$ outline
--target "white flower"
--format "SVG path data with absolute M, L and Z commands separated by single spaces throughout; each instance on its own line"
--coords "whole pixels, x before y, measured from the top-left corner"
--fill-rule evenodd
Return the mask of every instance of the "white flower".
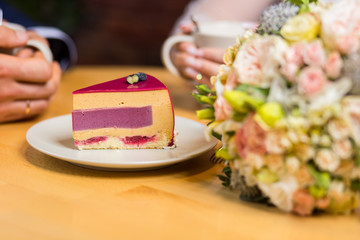
M 230 139 L 226 139 L 225 140 L 224 135 L 223 136 L 224 139 L 222 140 L 223 144 L 224 147 L 226 145 L 228 149 L 228 153 L 232 156 L 236 156 L 237 155 L 237 151 L 235 142 L 233 137 L 229 138 Z M 228 144 L 225 144 L 226 143 Z
M 350 178 L 355 179 L 360 179 L 360 167 L 355 167 L 352 171 L 350 175 Z
M 340 159 L 338 158 L 334 152 L 328 149 L 322 149 L 318 151 L 315 157 L 315 163 L 319 166 L 321 170 L 330 171 L 328 172 L 333 172 L 336 170 L 340 163 Z
M 239 170 L 240 175 L 244 176 L 246 184 L 251 187 L 256 185 L 257 183 L 256 177 L 253 174 L 253 167 L 252 167 L 248 165 L 242 161 L 238 159 L 235 159 L 234 162 L 234 168 Z
M 330 184 L 329 188 L 329 192 L 335 192 L 341 196 L 344 191 L 345 187 L 343 182 L 339 181 L 331 181 Z
M 293 204 L 292 197 L 294 193 L 298 188 L 298 184 L 295 178 L 291 176 L 288 176 L 277 182 L 276 183 L 270 184 L 259 183 L 259 187 L 264 194 L 270 198 L 271 202 L 275 205 L 280 209 L 284 211 L 289 212 L 293 209 Z
M 275 36 L 265 36 L 255 35 L 243 44 L 239 50 L 235 60 L 232 66 L 238 71 L 239 81 L 242 83 L 246 83 L 259 86 L 269 86 L 272 80 L 278 73 L 278 68 L 284 60 L 284 55 L 288 47 L 286 43 L 282 38 Z
M 263 157 L 261 155 L 254 153 L 248 153 L 246 156 L 245 161 L 248 165 L 254 167 L 256 169 L 260 169 L 264 164 Z
M 300 117 L 288 116 L 287 118 L 287 122 L 290 128 L 301 129 L 301 130 L 305 130 L 309 128 L 309 123 L 308 119 L 304 118 L 305 117 Z
M 311 102 L 309 106 L 309 110 L 316 111 L 317 111 L 323 108 L 328 107 L 337 103 L 338 102 L 351 90 L 352 84 L 351 80 L 347 78 L 343 77 L 335 82 L 332 82 L 328 84 L 324 87 L 322 91 L 317 94 L 316 94 L 310 98 Z
M 241 123 L 233 121 L 234 120 L 228 119 L 230 120 L 224 121 L 222 122 L 217 125 L 214 129 L 214 131 L 222 135 L 223 135 L 227 132 L 235 131 L 241 127 L 242 125 Z
M 221 81 L 216 81 L 215 84 L 216 95 L 219 96 L 223 95 L 224 90 L 225 88 L 223 84 L 222 85 Z
M 294 156 L 291 156 L 286 158 L 285 162 L 287 169 L 290 173 L 295 173 L 298 169 L 299 171 L 300 166 L 300 162 L 298 158 Z
M 321 135 L 320 138 L 319 145 L 323 147 L 330 147 L 331 145 L 331 140 L 330 136 L 326 135 Z
M 351 132 L 349 127 L 346 121 L 338 118 L 338 119 L 331 120 L 327 126 L 329 133 L 333 139 L 337 139 L 335 140 L 347 138 L 350 136 Z
M 279 174 L 284 168 L 283 169 L 284 156 L 281 154 L 269 154 L 265 156 L 265 162 L 267 166 L 270 170 Z
M 266 134 L 265 143 L 267 152 L 271 154 L 281 154 L 285 152 L 290 145 L 291 147 L 291 143 L 289 140 L 286 136 L 286 133 L 279 131 L 270 131 Z
M 296 144 L 300 141 L 299 140 L 297 133 L 293 130 L 289 130 L 287 133 L 288 136 L 286 136 L 290 139 L 292 143 Z
M 326 11 L 324 11 L 321 17 L 322 27 L 322 38 L 328 48 L 336 50 L 346 54 L 354 52 L 358 50 L 360 46 L 359 38 L 360 32 L 360 1 L 356 0 L 349 0 L 345 1 L 339 1 L 334 4 Z
M 360 145 L 360 98 L 358 97 L 346 97 L 342 99 L 342 105 L 344 110 L 343 112 L 343 116 L 344 118 L 351 130 L 351 135 L 357 144 L 358 145 Z
M 347 159 L 351 157 L 353 153 L 352 143 L 351 142 L 349 139 L 340 139 L 342 140 L 338 140 L 334 142 L 333 142 L 332 146 L 332 150 L 341 158 L 343 159 Z
M 295 150 L 294 148 L 295 153 L 299 159 L 305 162 L 309 161 L 310 159 L 314 158 L 315 154 L 315 149 L 311 146 L 307 144 L 298 144 L 297 146 L 296 144 Z

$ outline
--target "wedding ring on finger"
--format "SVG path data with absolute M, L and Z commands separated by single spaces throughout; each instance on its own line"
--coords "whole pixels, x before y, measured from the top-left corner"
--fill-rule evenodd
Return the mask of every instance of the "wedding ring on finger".
M 30 100 L 26 100 L 25 117 L 26 115 L 26 117 L 30 115 L 31 107 L 30 103 L 31 105 L 31 101 Z
M 203 80 L 202 79 L 202 74 L 198 73 L 196 76 L 196 80 L 199 81 Z

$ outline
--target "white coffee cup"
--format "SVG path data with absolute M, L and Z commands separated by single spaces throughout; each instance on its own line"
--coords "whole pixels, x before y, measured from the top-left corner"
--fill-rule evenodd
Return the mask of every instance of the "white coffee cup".
M 180 75 L 177 69 L 174 65 L 171 60 L 170 54 L 172 47 L 176 44 L 180 42 L 189 42 L 193 43 L 198 47 L 209 47 L 225 49 L 235 44 L 237 36 L 244 34 L 245 30 L 256 26 L 256 23 L 248 22 L 221 21 L 220 21 L 210 21 L 206 22 L 200 22 L 198 31 L 193 32 L 191 35 L 174 35 L 170 37 L 165 41 L 163 45 L 161 54 L 163 63 L 168 70 L 175 75 Z
M 1 49 L 1 52 L 13 55 L 15 55 L 22 49 L 26 47 L 32 47 L 40 51 L 41 51 L 45 58 L 49 63 L 52 63 L 53 59 L 53 55 L 48 45 L 41 41 L 33 39 L 29 39 L 26 44 L 25 46 L 16 48 L 14 49 Z M 7 27 L 16 31 L 26 31 L 26 29 L 21 25 L 9 22 L 2 22 L 2 26 L 3 25 Z

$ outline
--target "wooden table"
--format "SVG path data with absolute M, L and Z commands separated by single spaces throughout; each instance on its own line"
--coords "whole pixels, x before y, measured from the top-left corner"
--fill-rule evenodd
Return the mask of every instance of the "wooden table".
M 281 239 L 305 239 L 328 240 L 333 239 L 360 240 L 360 213 L 342 216 L 332 216 L 326 215 L 303 218 L 281 212 L 274 208 L 240 201 L 234 193 L 222 187 L 216 176 L 222 169 L 222 165 L 215 165 L 209 161 L 210 152 L 191 160 L 157 170 L 137 172 L 113 172 L 88 169 L 48 156 L 35 150 L 26 142 L 25 134 L 32 125 L 42 120 L 70 113 L 72 109 L 72 91 L 82 87 L 127 75 L 139 71 L 144 71 L 159 78 L 169 87 L 177 115 L 196 120 L 195 111 L 199 107 L 190 96 L 192 85 L 171 75 L 162 68 L 152 67 L 90 67 L 82 66 L 65 74 L 57 97 L 46 113 L 30 121 L 19 122 L 0 125 L 0 239 L 84 239 L 88 240 L 121 239 Z

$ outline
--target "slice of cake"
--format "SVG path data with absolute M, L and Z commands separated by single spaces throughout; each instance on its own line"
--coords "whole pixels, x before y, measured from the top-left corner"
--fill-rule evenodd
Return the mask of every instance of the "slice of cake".
M 80 89 L 73 92 L 73 109 L 72 114 L 73 132 L 73 136 L 75 144 L 80 150 L 87 149 L 147 149 L 171 147 L 174 145 L 174 111 L 168 89 L 164 84 L 154 77 L 143 73 L 137 73 L 137 74 Z

